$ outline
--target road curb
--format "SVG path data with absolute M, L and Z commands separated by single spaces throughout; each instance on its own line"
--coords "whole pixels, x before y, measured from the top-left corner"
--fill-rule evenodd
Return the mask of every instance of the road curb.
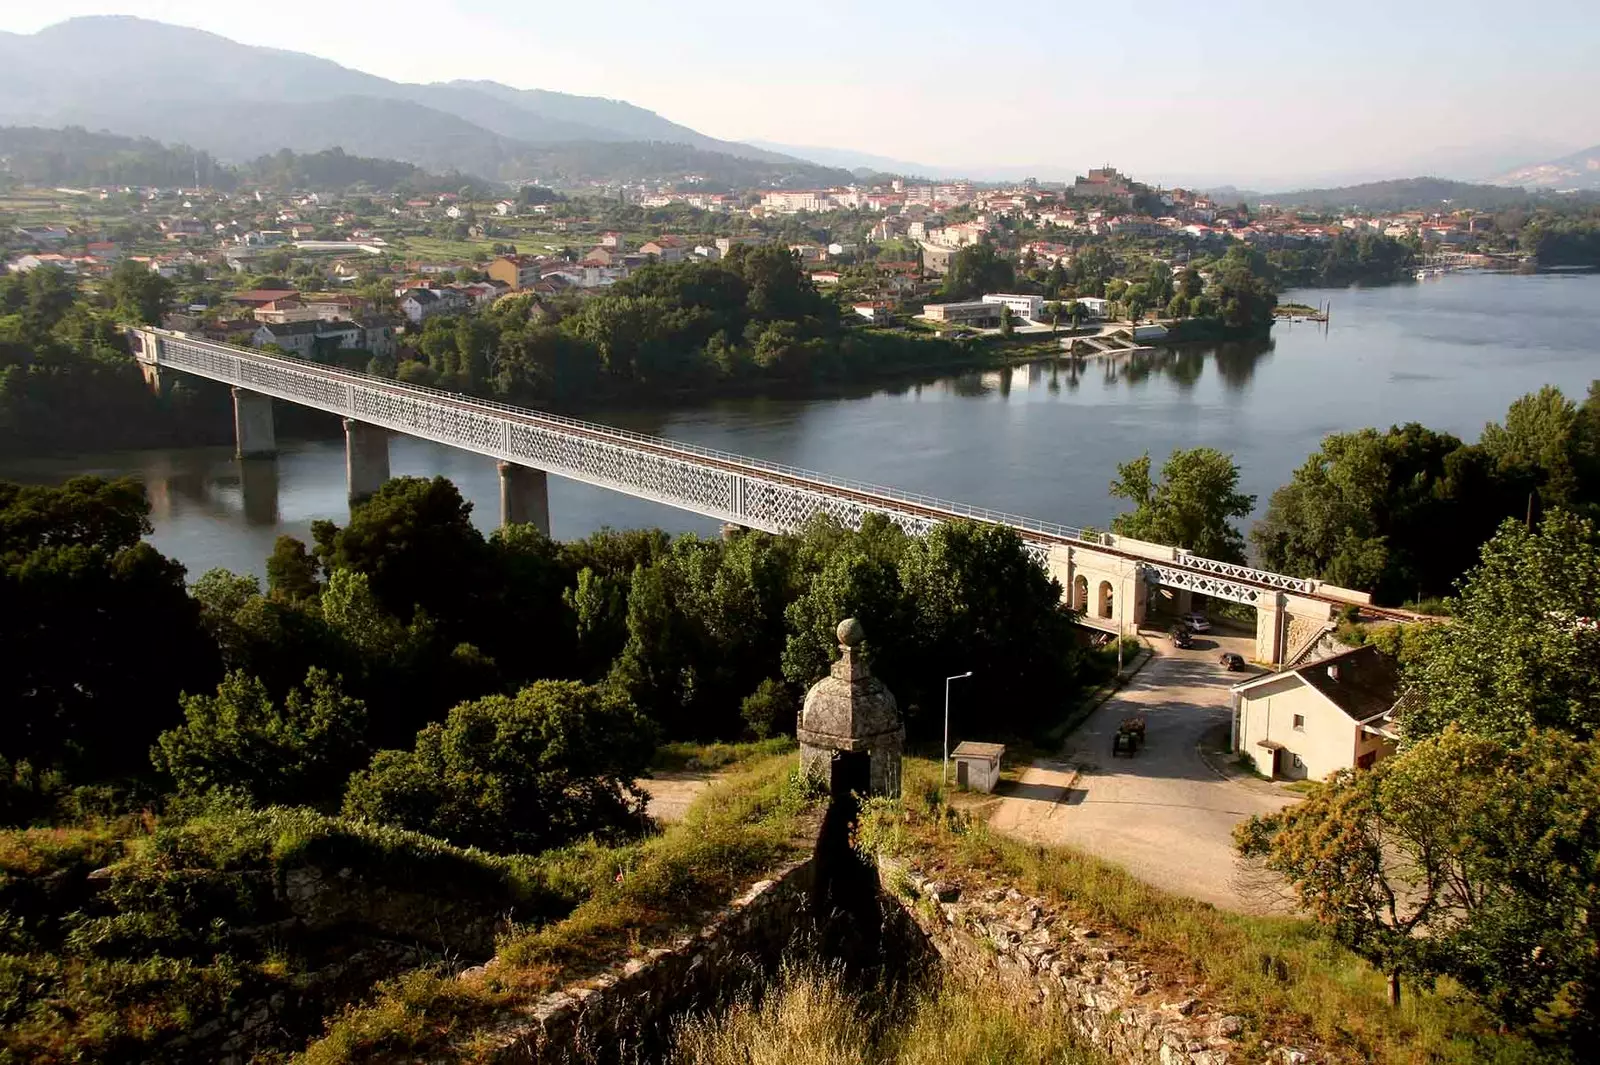
M 1102 684 L 1099 692 L 1090 696 L 1082 706 L 1048 734 L 1051 743 L 1061 744 L 1096 711 L 1126 686 L 1155 656 L 1155 651 L 1140 634 L 1139 639 L 1144 646 L 1124 675 Z

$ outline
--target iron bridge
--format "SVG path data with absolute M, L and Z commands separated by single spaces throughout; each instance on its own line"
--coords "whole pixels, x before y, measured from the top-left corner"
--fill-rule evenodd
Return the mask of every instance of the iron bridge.
M 136 328 L 131 332 L 140 362 L 181 371 L 384 428 L 690 511 L 710 518 L 775 533 L 794 533 L 819 514 L 856 528 L 868 513 L 881 513 L 910 534 L 921 534 L 942 521 L 964 519 L 1010 527 L 1021 536 L 1031 557 L 1044 566 L 1051 546 L 1074 545 L 1137 562 L 1147 582 L 1253 605 L 1277 592 L 1312 593 L 1316 582 L 1178 552 L 1174 562 L 1156 561 L 1116 547 L 1115 536 L 862 482 L 552 414 L 152 328 Z

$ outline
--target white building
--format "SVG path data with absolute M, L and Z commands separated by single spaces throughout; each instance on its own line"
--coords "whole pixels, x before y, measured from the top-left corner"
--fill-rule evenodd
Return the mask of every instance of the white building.
M 1398 738 L 1400 708 L 1394 663 L 1369 645 L 1320 660 L 1296 666 L 1234 686 L 1233 749 L 1250 758 L 1259 774 L 1275 779 L 1323 779 L 1339 769 L 1365 768 L 1394 752 Z
M 1044 300 L 1042 296 L 1025 294 L 984 294 L 981 301 L 990 304 L 999 304 L 1009 307 L 1013 313 L 1031 321 L 1042 320 Z
M 999 781 L 1001 766 L 1005 750 L 1004 745 L 969 741 L 962 741 L 950 755 L 956 766 L 956 784 L 959 789 L 991 793 Z
M 814 212 L 826 209 L 826 196 L 813 190 L 775 190 L 761 192 L 761 206 L 764 210 L 778 213 L 789 214 L 807 211 Z

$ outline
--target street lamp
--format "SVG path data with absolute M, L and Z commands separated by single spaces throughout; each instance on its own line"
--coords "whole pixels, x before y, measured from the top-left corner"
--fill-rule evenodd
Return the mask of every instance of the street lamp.
M 973 677 L 973 672 L 969 671 L 962 674 L 951 676 L 945 679 L 944 747 L 944 753 L 941 776 L 941 796 L 948 777 L 950 703 L 949 699 L 950 682 L 956 679 L 963 679 Z

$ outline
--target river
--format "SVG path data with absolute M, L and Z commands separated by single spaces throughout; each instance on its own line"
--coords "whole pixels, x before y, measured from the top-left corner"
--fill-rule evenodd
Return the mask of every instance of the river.
M 1510 400 L 1550 383 L 1579 400 L 1600 372 L 1600 274 L 1456 274 L 1393 287 L 1287 292 L 1284 301 L 1331 302 L 1330 324 L 1278 323 L 1269 342 L 1162 351 L 1121 364 L 1089 362 L 1080 369 L 1042 363 L 803 398 L 734 398 L 663 410 L 601 412 L 598 421 L 779 462 L 1070 524 L 1106 526 L 1119 507 L 1106 491 L 1118 463 L 1148 450 L 1159 461 L 1175 448 L 1208 445 L 1233 454 L 1241 467 L 1243 489 L 1257 496 L 1257 512 L 1328 432 L 1414 421 L 1475 440 L 1486 421 L 1501 419 Z M 241 467 L 227 447 L 123 452 L 42 459 L 0 455 L 0 479 L 53 483 L 79 473 L 136 476 L 150 488 L 154 546 L 186 564 L 192 577 L 215 566 L 260 574 L 277 534 L 307 538 L 311 521 L 348 517 L 342 441 L 284 442 L 277 460 Z M 605 525 L 715 533 L 714 521 L 552 476 L 550 480 L 551 531 L 559 538 L 579 537 Z M 399 436 L 390 445 L 393 475 L 447 475 L 475 505 L 474 518 L 487 532 L 498 520 L 498 480 L 493 460 Z

